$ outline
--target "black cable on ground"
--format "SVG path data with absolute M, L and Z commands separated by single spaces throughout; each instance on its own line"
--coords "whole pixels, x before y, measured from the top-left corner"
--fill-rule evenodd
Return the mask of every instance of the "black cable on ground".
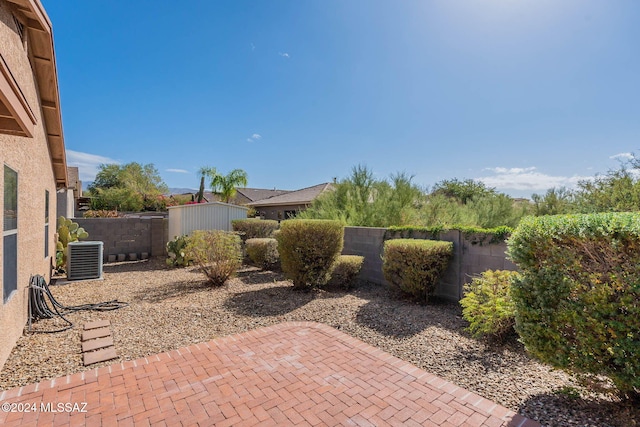
M 48 333 L 62 332 L 73 327 L 73 323 L 63 315 L 78 311 L 84 310 L 103 311 L 109 311 L 125 307 L 130 304 L 114 300 L 92 304 L 88 304 L 73 306 L 65 306 L 57 301 L 52 294 L 44 277 L 39 275 L 35 275 L 30 277 L 29 292 L 29 307 L 30 311 L 29 328 L 29 332 Z M 61 329 L 45 331 L 31 331 L 31 320 L 49 319 L 57 316 L 64 320 L 67 325 Z

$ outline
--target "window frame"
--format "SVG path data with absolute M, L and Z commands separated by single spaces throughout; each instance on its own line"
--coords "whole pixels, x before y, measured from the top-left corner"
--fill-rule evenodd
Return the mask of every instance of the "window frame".
M 44 238 L 45 236 L 44 243 L 44 256 L 45 258 L 49 257 L 50 252 L 49 249 L 49 228 L 50 220 L 49 222 L 50 212 L 50 194 L 49 190 L 45 190 L 45 223 Z
M 6 304 L 17 291 L 18 253 L 18 226 L 19 202 L 18 197 L 19 193 L 18 189 L 19 185 L 19 175 L 17 171 L 5 164 L 3 171 L 3 215 L 2 219 L 3 237 L 3 262 L 2 266 L 3 288 L 3 303 Z M 15 175 L 15 186 L 14 190 L 15 202 L 15 228 L 11 228 L 7 229 L 6 213 L 7 209 L 7 172 L 9 171 Z M 15 238 L 15 253 L 13 257 L 8 257 L 8 243 Z M 9 278 L 8 263 L 10 259 L 15 259 L 15 265 L 11 265 L 13 274 Z

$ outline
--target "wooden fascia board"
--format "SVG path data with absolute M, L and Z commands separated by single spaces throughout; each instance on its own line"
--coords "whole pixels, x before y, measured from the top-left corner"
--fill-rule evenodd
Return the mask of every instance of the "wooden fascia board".
M 65 153 L 64 139 L 62 133 L 62 122 L 59 93 L 57 71 L 53 39 L 52 24 L 39 0 L 7 0 L 14 4 L 27 16 L 26 23 L 26 29 L 30 38 L 38 38 L 46 47 L 46 56 L 32 57 L 32 59 L 45 63 L 44 72 L 38 72 L 39 67 L 34 67 L 42 108 L 55 109 L 54 120 L 58 123 L 47 123 L 46 115 L 42 114 L 45 128 L 61 129 L 61 135 L 46 135 L 52 164 L 55 159 L 57 166 L 61 160 L 63 167 L 54 167 L 55 179 L 59 188 L 68 186 L 68 179 L 66 169 L 66 157 L 63 153 L 62 158 L 56 157 L 53 153 L 60 152 Z M 54 99 L 44 96 L 48 89 L 53 89 Z M 49 83 L 53 81 L 53 88 Z
M 12 74 L 2 55 L 0 53 L 0 97 L 5 105 L 9 110 L 13 119 L 14 119 L 27 137 L 33 137 L 36 118 L 18 84 Z
M 250 206 L 256 208 L 261 208 L 283 206 L 297 206 L 302 205 L 306 206 L 310 205 L 313 201 L 299 201 L 297 202 L 286 202 L 267 204 L 268 203 L 262 204 L 261 204 L 257 202 L 252 203 L 248 203 L 247 206 Z

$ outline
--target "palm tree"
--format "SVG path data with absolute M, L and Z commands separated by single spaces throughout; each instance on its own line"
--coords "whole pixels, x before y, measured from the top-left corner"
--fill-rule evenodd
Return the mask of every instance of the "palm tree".
M 196 202 L 201 204 L 204 198 L 205 182 L 205 177 L 207 174 L 207 170 L 212 169 L 207 167 L 201 167 L 198 172 L 201 176 L 199 190 L 195 197 L 195 200 L 191 200 Z
M 242 186 L 246 186 L 248 181 L 247 173 L 241 169 L 235 169 L 226 175 L 220 174 L 214 167 L 202 167 L 199 171 L 203 177 L 206 175 L 211 179 L 210 185 L 213 193 L 220 197 L 223 202 L 228 203 L 230 199 L 234 197 L 236 193 L 236 188 Z

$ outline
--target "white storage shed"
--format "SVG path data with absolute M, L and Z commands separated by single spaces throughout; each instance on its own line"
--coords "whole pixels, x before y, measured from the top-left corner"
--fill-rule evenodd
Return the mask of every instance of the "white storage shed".
M 209 203 L 193 204 L 170 207 L 168 209 L 169 215 L 168 222 L 169 239 L 171 240 L 178 236 L 186 235 L 195 230 L 219 230 L 232 231 L 231 221 L 235 219 L 246 219 L 249 208 L 241 206 L 219 202 L 211 202 Z

